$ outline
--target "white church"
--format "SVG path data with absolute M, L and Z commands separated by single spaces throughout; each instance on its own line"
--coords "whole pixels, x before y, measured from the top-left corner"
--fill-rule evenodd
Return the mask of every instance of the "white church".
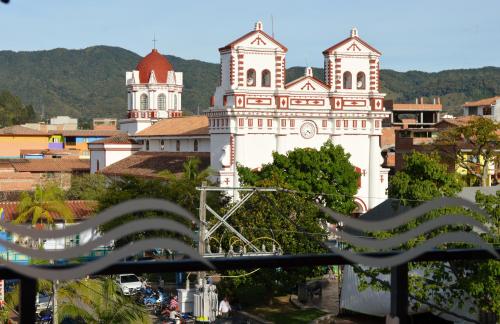
M 91 171 L 115 174 L 131 169 L 153 157 L 202 156 L 216 173 L 217 180 L 222 187 L 235 187 L 239 185 L 236 164 L 255 168 L 272 161 L 272 152 L 285 153 L 296 148 L 319 148 L 328 140 L 340 145 L 351 155 L 350 161 L 362 177 L 355 200 L 358 206 L 357 213 L 364 213 L 387 199 L 388 169 L 381 168 L 382 160 L 380 142 L 382 131 L 382 119 L 389 117 L 383 106 L 384 93 L 380 93 L 379 64 L 381 53 L 360 38 L 354 27 L 348 37 L 324 51 L 325 83 L 313 76 L 312 68 L 306 68 L 302 77 L 289 83 L 285 82 L 287 48 L 265 32 L 261 22 L 257 22 L 253 30 L 220 49 L 220 81 L 205 116 L 181 117 L 182 72 L 175 72 L 166 58 L 154 50 L 139 63 L 136 70 L 125 73 L 128 93 L 128 118 L 120 121 L 120 128 L 129 134 L 130 140 L 105 140 L 89 144 L 91 152 Z

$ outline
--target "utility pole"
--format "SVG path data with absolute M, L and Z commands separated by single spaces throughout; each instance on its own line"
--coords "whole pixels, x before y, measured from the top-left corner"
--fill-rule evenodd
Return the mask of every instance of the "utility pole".
M 198 250 L 199 254 L 203 257 L 206 251 L 205 252 L 206 245 L 205 247 L 206 225 L 206 196 L 207 192 L 206 190 L 207 182 L 203 181 L 200 192 L 199 218 L 200 219 L 199 228 Z M 206 273 L 204 272 L 198 272 L 198 279 L 205 280 Z

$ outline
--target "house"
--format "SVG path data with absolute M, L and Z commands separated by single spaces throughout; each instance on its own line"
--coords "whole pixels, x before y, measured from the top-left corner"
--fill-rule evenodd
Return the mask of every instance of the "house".
M 498 122 L 500 121 L 500 96 L 494 96 L 494 97 L 482 99 L 477 101 L 468 102 L 464 103 L 463 108 L 463 112 L 464 116 L 481 116 L 485 117 L 492 118 Z
M 75 150 L 79 152 L 79 157 L 82 159 L 90 159 L 90 152 L 87 144 L 110 137 L 122 134 L 124 134 L 123 132 L 116 130 L 69 130 L 67 131 L 63 131 L 60 133 L 54 133 L 57 134 L 61 134 L 64 139 L 64 148 L 68 150 Z
M 90 229 L 72 237 L 67 237 L 55 239 L 47 239 L 43 241 L 43 249 L 57 250 L 84 244 L 93 238 L 97 235 L 96 229 Z M 74 224 L 80 223 L 95 214 L 97 207 L 97 202 L 85 200 L 70 200 L 65 202 L 72 214 L 74 219 Z M 6 221 L 12 221 L 16 219 L 18 215 L 17 208 L 20 202 L 16 201 L 0 201 L 0 211 L 3 210 L 2 219 Z M 16 252 L 3 249 L 0 252 L 0 256 L 5 260 L 16 262 L 29 262 L 29 258 Z M 33 243 L 29 238 L 21 237 L 17 235 L 8 233 L 7 238 L 8 240 L 17 244 L 26 246 L 33 247 Z M 65 224 L 60 215 L 56 213 L 50 213 L 54 220 L 54 224 L 55 228 L 64 228 L 73 224 Z
M 3 128 L 0 129 L 0 159 L 4 159 L 21 158 L 21 150 L 41 150 L 48 149 L 49 143 L 49 133 L 17 125 Z
M 43 185 L 47 183 L 56 183 L 63 189 L 69 189 L 71 185 L 71 176 L 90 172 L 90 161 L 78 159 L 11 159 L 9 160 L 0 160 L 0 192 L 7 192 L 32 190 L 38 185 Z
M 442 107 L 439 97 L 433 99 L 433 103 L 425 103 L 423 96 L 419 99 L 416 99 L 416 103 L 396 103 L 392 100 L 385 100 L 384 103 L 386 110 L 392 112 L 389 126 L 392 126 L 402 128 L 421 128 L 432 127 L 440 121 L 440 115 L 442 112 Z

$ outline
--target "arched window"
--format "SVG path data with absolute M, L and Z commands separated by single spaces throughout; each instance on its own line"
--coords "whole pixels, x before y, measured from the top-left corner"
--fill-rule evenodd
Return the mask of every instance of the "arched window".
M 198 151 L 198 141 L 199 140 L 195 139 L 193 145 L 193 151 L 196 152 Z
M 163 139 L 160 141 L 160 148 L 163 152 L 164 148 L 164 145 L 165 143 Z
M 357 89 L 365 89 L 366 83 L 365 78 L 365 74 L 363 72 L 359 72 L 357 75 Z
M 263 72 L 262 70 L 262 75 L 261 86 L 264 87 L 270 87 L 271 85 L 271 74 L 269 70 L 264 70 Z
M 253 69 L 249 69 L 247 72 L 247 86 L 255 86 L 256 84 L 256 71 Z
M 173 106 L 175 106 L 172 108 L 177 109 L 177 95 L 176 94 L 172 95 L 174 96 L 174 102 Z
M 150 145 L 149 140 L 146 140 L 146 150 L 149 151 Z
M 148 96 L 146 94 L 142 94 L 140 98 L 140 109 L 143 110 L 148 110 L 149 108 Z
M 176 151 L 180 151 L 180 140 L 176 140 Z
M 345 71 L 343 75 L 343 89 L 352 89 L 352 76 L 350 72 L 349 71 Z
M 166 98 L 165 94 L 160 94 L 158 97 L 158 109 L 161 110 L 166 110 Z

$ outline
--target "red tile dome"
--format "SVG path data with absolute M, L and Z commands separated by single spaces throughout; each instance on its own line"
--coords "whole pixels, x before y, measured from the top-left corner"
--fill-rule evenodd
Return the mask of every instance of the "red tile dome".
M 148 83 L 152 71 L 154 71 L 156 79 L 158 83 L 166 83 L 168 71 L 173 71 L 173 67 L 169 61 L 154 48 L 152 51 L 139 62 L 136 68 L 139 72 L 140 83 Z

